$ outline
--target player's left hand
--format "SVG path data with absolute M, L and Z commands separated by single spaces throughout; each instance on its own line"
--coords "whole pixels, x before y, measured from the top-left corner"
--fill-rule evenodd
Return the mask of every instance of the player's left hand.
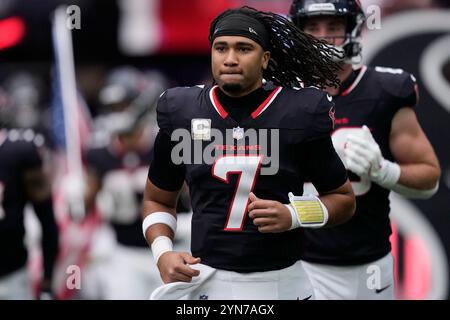
M 384 158 L 381 153 L 380 147 L 374 139 L 368 127 L 363 125 L 362 130 L 362 135 L 348 135 L 344 150 L 345 156 L 345 161 L 348 169 L 361 177 L 368 177 L 373 180 L 376 179 L 380 172 Z
M 250 218 L 252 218 L 254 224 L 258 227 L 258 231 L 262 233 L 277 233 L 286 231 L 290 229 L 292 222 L 292 218 L 289 209 L 283 204 L 277 201 L 269 200 L 265 200 L 257 198 L 252 192 L 249 196 L 250 202 L 248 209 Z
M 401 173 L 400 167 L 397 163 L 384 159 L 379 146 L 376 142 L 367 126 L 363 126 L 362 135 L 349 135 L 344 149 L 345 157 L 345 161 L 348 169 L 361 177 L 367 178 L 387 189 L 392 189 L 399 180 Z

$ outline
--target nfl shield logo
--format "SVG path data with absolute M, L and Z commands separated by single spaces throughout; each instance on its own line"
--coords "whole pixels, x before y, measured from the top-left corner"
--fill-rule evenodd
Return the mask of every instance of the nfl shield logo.
M 233 128 L 233 138 L 237 140 L 239 140 L 243 138 L 244 136 L 244 129 L 239 127 L 235 127 L 237 128 Z

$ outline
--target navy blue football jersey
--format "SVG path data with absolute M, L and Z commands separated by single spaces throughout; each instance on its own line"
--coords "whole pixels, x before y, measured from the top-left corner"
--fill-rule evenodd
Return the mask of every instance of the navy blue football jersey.
M 149 171 L 149 180 L 159 188 L 170 191 L 178 190 L 185 179 L 188 185 L 193 209 L 191 247 L 193 256 L 201 258 L 203 263 L 219 269 L 247 272 L 275 270 L 290 266 L 299 259 L 302 248 L 302 229 L 297 229 L 280 233 L 262 234 L 247 215 L 248 197 L 251 190 L 259 198 L 289 203 L 287 193 L 302 194 L 304 178 L 307 173 L 319 191 L 325 192 L 335 189 L 345 183 L 347 176 L 344 168 L 332 145 L 330 134 L 333 128 L 333 104 L 329 96 L 314 88 L 296 90 L 279 87 L 266 89 L 271 91 L 260 105 L 256 106 L 249 116 L 237 121 L 230 116 L 218 98 L 216 90 L 220 90 L 216 85 L 168 89 L 160 98 L 157 109 L 160 131 L 155 141 L 154 158 Z
M 20 268 L 26 264 L 27 258 L 27 251 L 24 242 L 25 229 L 24 224 L 24 209 L 27 202 L 27 197 L 24 184 L 24 173 L 29 170 L 37 169 L 42 167 L 42 160 L 37 146 L 43 143 L 43 136 L 37 136 L 30 130 L 25 130 L 11 129 L 9 130 L 0 130 L 0 253 L 1 257 L 0 270 L 0 276 L 7 274 Z
M 148 165 L 152 152 L 151 148 L 134 152 L 125 152 L 121 151 L 116 140 L 109 145 L 90 149 L 87 154 L 87 160 L 89 168 L 94 171 L 101 181 L 101 186 L 100 195 L 98 203 L 105 216 L 109 217 L 112 226 L 116 234 L 117 241 L 125 246 L 147 247 L 148 245 L 142 235 L 142 220 L 140 216 L 140 204 L 142 201 L 145 184 L 145 180 L 148 172 Z
M 336 106 L 335 117 L 335 129 L 332 135 L 334 145 L 339 155 L 344 159 L 344 145 L 348 134 L 360 135 L 363 124 L 368 126 L 386 159 L 394 161 L 389 146 L 389 139 L 392 119 L 398 110 L 403 107 L 415 107 L 417 100 L 417 86 L 414 76 L 400 69 L 385 68 L 379 67 L 371 68 L 364 66 L 360 69 L 354 71 L 348 82 L 343 84 L 343 90 L 339 96 L 333 97 Z M 391 249 L 389 238 L 391 231 L 389 216 L 390 209 L 389 202 L 389 195 L 390 191 L 367 179 L 362 179 L 349 171 L 349 175 L 356 197 L 356 212 L 352 219 L 341 225 L 331 228 L 305 231 L 306 241 L 305 249 L 302 259 L 312 262 L 340 265 L 355 265 L 374 261 L 388 254 Z M 305 186 L 308 191 L 310 186 Z

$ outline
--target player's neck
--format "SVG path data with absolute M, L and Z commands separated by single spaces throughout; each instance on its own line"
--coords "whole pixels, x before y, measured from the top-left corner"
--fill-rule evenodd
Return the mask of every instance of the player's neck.
M 262 78 L 261 80 L 256 82 L 253 85 L 238 92 L 232 92 L 225 90 L 222 88 L 219 89 L 227 96 L 231 98 L 239 98 L 247 96 L 259 89 L 263 86 L 262 82 Z
M 353 68 L 352 64 L 345 63 L 341 65 L 341 69 L 337 72 L 337 76 L 341 83 L 345 82 L 352 73 L 353 72 Z M 339 86 L 338 88 L 334 87 L 326 87 L 326 92 L 332 96 L 335 96 L 339 94 L 341 88 Z
M 217 90 L 217 97 L 222 106 L 233 119 L 239 122 L 243 119 L 249 117 L 252 112 L 257 109 L 270 94 L 273 91 L 269 90 L 265 90 L 261 85 L 260 87 L 244 96 L 238 97 L 231 97 L 221 90 Z

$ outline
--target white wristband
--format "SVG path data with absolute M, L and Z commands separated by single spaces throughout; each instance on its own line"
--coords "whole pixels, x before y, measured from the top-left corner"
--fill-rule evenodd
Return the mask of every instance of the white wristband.
M 398 164 L 385 159 L 383 159 L 380 170 L 376 174 L 371 174 L 371 179 L 378 184 L 383 187 L 390 189 L 397 183 L 400 177 L 401 171 L 400 167 Z
M 144 238 L 146 239 L 146 232 L 148 228 L 154 224 L 156 224 L 161 223 L 166 225 L 169 226 L 174 233 L 176 232 L 177 225 L 177 221 L 175 217 L 171 214 L 166 212 L 155 212 L 146 216 L 142 224 L 142 229 Z
M 414 199 L 427 199 L 434 195 L 438 191 L 439 185 L 439 181 L 433 188 L 424 190 L 407 187 L 398 183 L 400 178 L 401 173 L 401 169 L 399 164 L 383 159 L 382 166 L 380 170 L 381 174 L 373 178 L 373 181 L 385 188 L 389 189 L 398 193 L 406 197 Z
M 172 241 L 169 237 L 165 236 L 157 236 L 159 237 L 155 238 L 151 245 L 151 250 L 156 264 L 157 264 L 161 255 L 167 252 L 172 251 L 173 251 L 173 245 Z
M 285 206 L 289 209 L 291 216 L 292 222 L 291 226 L 289 230 L 295 229 L 300 227 L 301 225 L 299 219 L 297 215 L 297 213 L 291 204 L 285 204 Z

